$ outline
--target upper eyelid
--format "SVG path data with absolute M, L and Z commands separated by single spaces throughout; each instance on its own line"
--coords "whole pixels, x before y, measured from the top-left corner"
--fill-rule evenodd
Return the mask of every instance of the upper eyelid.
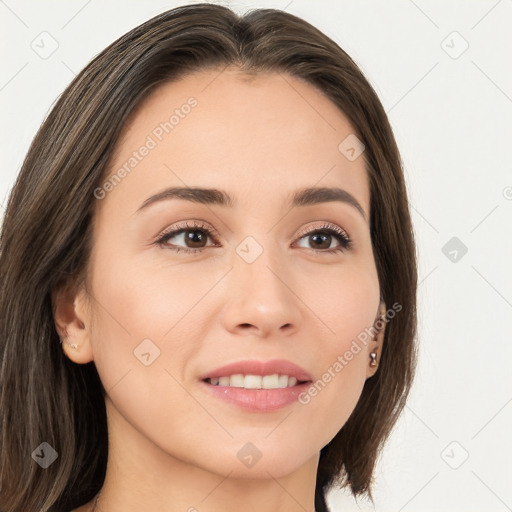
M 306 228 L 300 230 L 297 235 L 300 239 L 301 238 L 313 232 L 325 230 L 330 230 L 338 234 L 343 234 L 349 241 L 351 238 L 346 230 L 338 225 L 328 221 L 322 221 L 324 225 L 320 226 L 310 226 Z
M 208 236 L 215 239 L 220 238 L 218 231 L 204 221 L 196 220 L 186 221 L 184 225 L 175 226 L 165 230 L 157 237 L 157 241 L 169 235 L 176 236 L 188 230 L 202 230 L 206 232 Z M 300 230 L 296 236 L 295 240 L 298 240 L 310 234 L 311 233 L 325 229 L 331 230 L 340 236 L 344 236 L 349 243 L 352 243 L 352 238 L 345 229 L 330 221 L 319 221 L 323 224 L 320 226 L 309 226 Z M 338 229 L 341 233 L 337 233 Z
M 220 236 L 216 229 L 208 224 L 203 224 L 203 221 L 192 220 L 192 221 L 185 221 L 184 225 L 179 224 L 176 226 L 172 226 L 162 231 L 157 237 L 157 240 L 171 233 L 175 235 L 187 230 L 203 230 L 217 237 Z M 190 226 L 188 223 L 190 222 Z

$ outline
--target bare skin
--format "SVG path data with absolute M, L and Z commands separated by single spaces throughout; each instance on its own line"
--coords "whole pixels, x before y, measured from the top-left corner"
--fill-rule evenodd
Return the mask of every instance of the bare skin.
M 349 161 L 337 146 L 355 130 L 336 106 L 314 87 L 288 75 L 267 72 L 249 78 L 235 68 L 202 71 L 157 89 L 126 126 L 110 170 L 114 174 L 151 136 L 157 143 L 118 184 L 97 201 L 87 289 L 57 294 L 55 319 L 67 356 L 78 365 L 94 361 L 106 391 L 109 443 L 107 473 L 96 510 L 107 512 L 146 512 L 314 511 L 315 483 L 320 450 L 337 434 L 355 407 L 366 379 L 376 371 L 369 364 L 372 349 L 380 354 L 383 332 L 359 351 L 308 404 L 293 403 L 273 412 L 247 411 L 208 393 L 199 376 L 222 365 L 245 359 L 286 359 L 304 368 L 317 381 L 348 348 L 359 333 L 373 325 L 382 306 L 369 229 L 369 187 L 363 157 Z M 207 205 L 176 198 L 160 201 L 136 213 L 147 198 L 171 186 L 217 188 L 233 196 L 234 206 Z M 287 203 L 294 191 L 304 187 L 340 187 L 358 201 L 363 213 L 346 201 L 332 201 L 290 208 Z M 159 245 L 157 241 L 166 229 L 185 226 L 198 223 L 204 245 L 195 254 L 182 233 Z M 158 140 L 153 131 L 192 96 L 198 103 L 172 129 Z M 147 338 L 160 349 L 160 355 L 147 367 L 133 352 Z M 320 247 L 313 237 L 326 225 L 341 228 L 352 241 L 348 249 L 332 233 Z M 236 453 L 250 441 L 262 455 L 251 468 L 242 463 Z M 250 236 L 249 252 L 262 248 L 258 257 L 249 264 L 236 249 Z M 90 512 L 93 501 L 73 511 Z M 205 227 L 216 234 L 206 237 Z

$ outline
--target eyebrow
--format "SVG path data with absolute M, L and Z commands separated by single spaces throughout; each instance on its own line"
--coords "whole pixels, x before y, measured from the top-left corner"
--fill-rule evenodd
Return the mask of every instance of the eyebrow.
M 227 192 L 213 188 L 189 187 L 170 187 L 146 199 L 135 213 L 139 213 L 154 204 L 165 200 L 180 199 L 207 205 L 215 205 L 229 207 L 233 207 L 236 202 Z M 297 207 L 306 206 L 336 201 L 348 204 L 357 210 L 366 221 L 366 215 L 361 205 L 350 193 L 343 189 L 335 187 L 309 187 L 298 190 L 294 192 L 289 203 L 289 207 Z

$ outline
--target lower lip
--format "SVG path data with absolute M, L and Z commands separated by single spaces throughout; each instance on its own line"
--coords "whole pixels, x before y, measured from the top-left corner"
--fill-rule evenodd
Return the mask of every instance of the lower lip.
M 299 395 L 307 389 L 311 385 L 310 381 L 287 388 L 271 389 L 248 389 L 235 387 L 212 385 L 205 381 L 201 381 L 204 386 L 212 393 L 222 399 L 243 409 L 259 412 L 272 412 L 285 407 L 297 401 Z

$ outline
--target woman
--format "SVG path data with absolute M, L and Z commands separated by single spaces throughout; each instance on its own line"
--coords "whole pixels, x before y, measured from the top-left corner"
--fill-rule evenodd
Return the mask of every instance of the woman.
M 23 511 L 240 510 L 327 510 L 326 493 L 336 486 L 348 486 L 354 495 L 371 495 L 372 475 L 378 454 L 406 401 L 415 365 L 416 279 L 415 249 L 400 156 L 382 105 L 357 66 L 337 44 L 306 22 L 282 11 L 262 8 L 239 16 L 222 5 L 197 4 L 166 11 L 126 34 L 94 58 L 63 93 L 35 137 L 10 196 L 2 228 L 0 261 L 1 395 L 1 511 Z

